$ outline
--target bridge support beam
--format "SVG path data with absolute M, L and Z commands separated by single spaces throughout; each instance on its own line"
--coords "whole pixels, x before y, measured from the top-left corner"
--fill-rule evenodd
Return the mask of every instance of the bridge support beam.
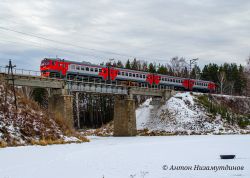
M 48 108 L 50 113 L 53 113 L 57 115 L 57 117 L 60 117 L 66 120 L 72 127 L 72 129 L 74 125 L 73 116 L 73 99 L 72 95 L 55 94 L 49 97 L 49 102 L 48 104 L 49 108 Z
M 136 136 L 137 132 L 136 125 L 135 103 L 135 101 L 134 100 L 129 98 L 123 99 L 117 97 L 115 98 L 114 111 L 114 136 Z

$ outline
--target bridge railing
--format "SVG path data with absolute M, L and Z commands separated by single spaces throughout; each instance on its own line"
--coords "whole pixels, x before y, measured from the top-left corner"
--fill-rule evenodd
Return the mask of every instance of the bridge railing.
M 18 75 L 33 76 L 41 76 L 41 72 L 39 71 L 31 70 L 23 69 L 13 68 L 13 73 L 14 75 Z M 3 66 L 0 66 L 0 73 L 4 73 L 8 74 L 8 68 Z

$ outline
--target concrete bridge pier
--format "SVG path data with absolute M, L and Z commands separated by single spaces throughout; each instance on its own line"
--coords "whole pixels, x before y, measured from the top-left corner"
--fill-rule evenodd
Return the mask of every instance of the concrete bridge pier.
M 123 99 L 119 97 L 117 97 L 115 98 L 114 111 L 114 136 L 136 136 L 137 132 L 136 125 L 135 103 L 134 99 L 132 99 L 129 97 Z
M 164 91 L 163 91 L 162 95 L 161 104 L 165 104 L 165 102 L 171 98 L 175 93 L 171 90 L 166 90 Z
M 72 95 L 68 95 L 66 91 L 62 89 L 58 89 L 53 91 L 52 91 L 49 97 L 48 102 L 48 108 L 50 113 L 53 113 L 59 117 L 60 117 L 66 120 L 72 127 L 72 128 L 74 127 L 73 114 L 73 99 Z

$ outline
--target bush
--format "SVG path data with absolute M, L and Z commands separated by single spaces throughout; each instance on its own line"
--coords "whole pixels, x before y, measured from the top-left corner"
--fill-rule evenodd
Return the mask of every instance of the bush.
M 249 124 L 250 126 L 250 116 L 246 117 L 241 117 L 237 119 L 238 123 L 237 121 L 238 125 L 242 128 L 246 128 Z

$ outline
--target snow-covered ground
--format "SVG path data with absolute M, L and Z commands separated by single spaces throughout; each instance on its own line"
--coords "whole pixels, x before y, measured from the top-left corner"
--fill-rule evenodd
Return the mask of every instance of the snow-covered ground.
M 222 177 L 250 177 L 250 135 L 209 135 L 205 136 L 176 136 L 142 137 L 91 137 L 91 142 L 79 144 L 57 145 L 48 146 L 44 147 L 40 146 L 32 146 L 5 148 L 0 149 L 0 178 L 67 178 L 71 177 L 78 178 L 156 178 L 178 178 L 182 177 L 189 178 L 193 177 L 198 178 L 205 177 L 209 178 Z M 168 169 L 172 166 L 190 166 L 194 169 L 194 165 L 207 166 L 244 166 L 243 170 L 234 171 L 232 170 L 209 171 L 201 170 L 163 170 L 163 166 Z M 220 160 L 219 154 L 236 154 L 236 159 L 232 160 Z
M 182 134 L 208 134 L 212 133 L 215 134 L 244 133 L 249 131 L 241 129 L 236 125 L 229 125 L 224 118 L 223 120 L 220 115 L 214 117 L 208 112 L 206 108 L 197 102 L 197 95 L 191 95 L 188 91 L 183 93 L 178 93 L 169 99 L 166 103 L 161 106 L 155 106 L 150 104 L 152 99 L 147 100 L 136 110 L 137 128 L 139 130 L 147 129 L 150 131 L 164 131 L 169 133 Z

